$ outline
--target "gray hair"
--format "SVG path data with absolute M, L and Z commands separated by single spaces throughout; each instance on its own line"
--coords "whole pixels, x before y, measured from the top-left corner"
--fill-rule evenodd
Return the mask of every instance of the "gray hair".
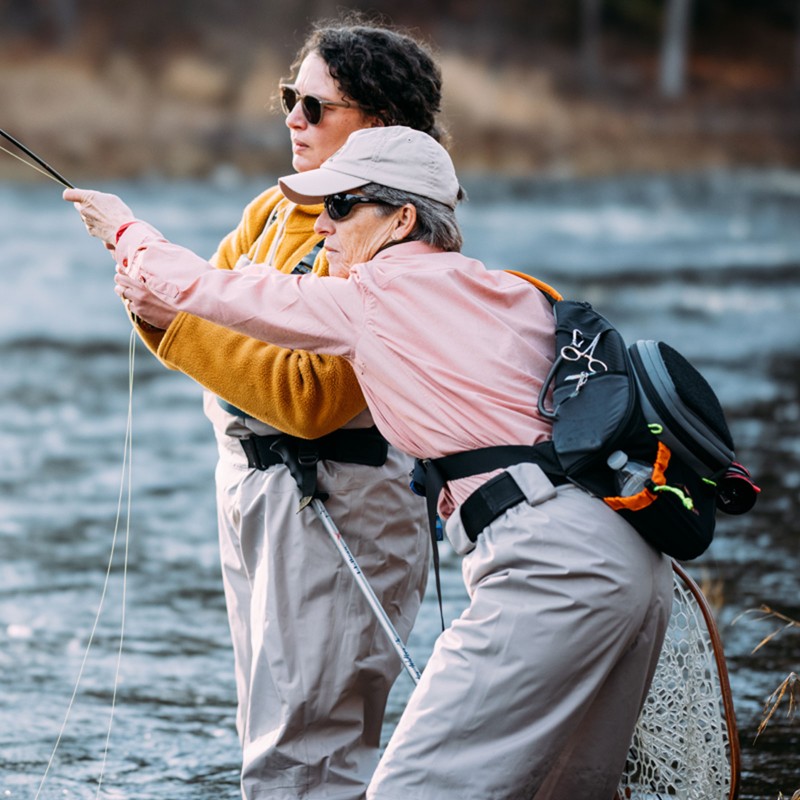
M 388 216 L 395 209 L 409 203 L 416 208 L 417 218 L 415 227 L 405 240 L 420 241 L 449 252 L 460 252 L 463 243 L 463 239 L 454 210 L 443 204 L 415 194 L 373 183 L 360 187 L 363 193 L 373 199 L 383 201 L 393 208 L 377 206 L 378 213 Z M 464 192 L 460 188 L 458 200 L 464 199 Z

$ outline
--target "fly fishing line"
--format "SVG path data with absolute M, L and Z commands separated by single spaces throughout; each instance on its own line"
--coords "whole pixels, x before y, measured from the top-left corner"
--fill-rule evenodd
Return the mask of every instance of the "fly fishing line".
M 122 661 L 126 615 L 127 578 L 129 554 L 132 486 L 132 406 L 136 334 L 132 329 L 129 340 L 128 357 L 128 404 L 119 492 L 110 553 L 98 607 L 76 680 L 61 727 L 34 799 L 39 799 L 61 743 L 76 699 L 103 611 L 110 581 L 122 516 L 123 498 L 126 498 L 124 549 L 122 576 L 120 633 L 111 703 L 96 797 L 100 794 L 108 758 Z M 0 135 L 32 159 L 35 163 L 28 161 L 17 154 L 0 145 L 1 150 L 32 169 L 67 188 L 75 188 L 70 182 L 31 150 L 1 128 Z
M 0 128 L 0 135 L 9 142 L 36 162 L 33 164 L 4 147 L 0 146 L 1 150 L 31 168 L 67 188 L 76 188 L 64 178 L 64 177 L 31 150 L 5 131 Z
M 29 162 L 22 158 L 22 157 L 1 145 L 0 146 L 0 150 L 25 165 L 35 170 L 49 179 L 58 183 L 59 181 L 47 172 L 36 165 Z
M 102 614 L 109 586 L 122 517 L 123 497 L 126 501 L 123 568 L 122 576 L 121 622 L 111 705 L 100 774 L 95 798 L 99 798 L 106 767 L 117 697 L 124 640 L 131 512 L 132 440 L 132 409 L 135 347 L 136 335 L 132 329 L 129 341 L 128 364 L 128 401 L 126 426 L 123 449 L 122 470 L 110 553 L 100 600 L 67 710 L 45 770 L 34 798 L 39 799 L 61 743 L 76 699 Z
M 120 499 L 122 492 L 122 485 L 126 482 L 126 528 L 125 532 L 121 595 L 120 632 L 108 725 L 103 753 L 103 758 L 98 783 L 96 798 L 99 797 L 105 772 L 110 744 L 120 676 L 124 641 L 127 602 L 127 580 L 129 557 L 132 487 L 132 411 L 136 333 L 132 328 L 129 339 L 128 366 L 128 403 L 125 442 L 123 450 L 123 466 L 120 487 Z M 117 518 L 115 522 L 115 534 L 118 527 L 121 499 L 118 503 Z

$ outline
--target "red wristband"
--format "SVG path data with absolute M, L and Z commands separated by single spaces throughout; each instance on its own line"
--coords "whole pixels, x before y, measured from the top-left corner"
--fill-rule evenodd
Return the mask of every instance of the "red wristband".
M 135 219 L 129 222 L 122 225 L 118 230 L 116 234 L 115 243 L 116 244 L 127 228 L 135 222 Z

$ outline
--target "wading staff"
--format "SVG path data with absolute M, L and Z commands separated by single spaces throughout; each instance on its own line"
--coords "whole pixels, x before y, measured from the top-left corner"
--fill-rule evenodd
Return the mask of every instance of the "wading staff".
M 323 503 L 319 498 L 313 498 L 311 504 L 354 577 L 358 585 L 391 642 L 396 652 L 401 659 L 405 668 L 415 685 L 419 683 L 420 674 L 402 640 L 379 601 L 367 579 L 343 539 L 338 529 Z
M 37 168 L 36 166 L 20 158 L 13 153 L 4 148 L 0 147 L 3 151 L 35 170 L 49 177 L 68 189 L 76 188 L 47 163 L 28 148 L 4 130 L 0 129 L 0 135 L 36 162 L 42 169 Z

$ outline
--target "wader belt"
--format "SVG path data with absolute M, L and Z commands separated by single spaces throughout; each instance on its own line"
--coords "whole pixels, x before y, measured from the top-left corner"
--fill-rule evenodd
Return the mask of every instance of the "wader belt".
M 340 429 L 318 439 L 309 440 L 282 434 L 261 436 L 255 435 L 239 440 L 251 469 L 265 470 L 274 465 L 283 464 L 289 469 L 301 492 L 301 509 L 315 497 L 325 498 L 317 489 L 317 462 L 327 460 L 371 466 L 382 466 L 386 461 L 388 454 L 388 443 L 374 426 L 369 428 L 349 429 Z
M 534 463 L 539 465 L 555 486 L 568 482 L 559 464 L 551 440 L 534 446 L 518 445 L 503 445 L 462 452 L 434 459 L 416 459 L 410 486 L 414 492 L 426 497 L 429 523 L 432 538 L 434 568 L 442 628 L 444 627 L 437 541 L 442 538 L 437 521 L 437 509 L 440 493 L 447 482 L 508 467 L 520 463 Z M 461 522 L 470 540 L 475 543 L 480 532 L 507 510 L 525 499 L 525 495 L 509 473 L 503 472 L 490 479 L 472 493 L 460 507 Z

